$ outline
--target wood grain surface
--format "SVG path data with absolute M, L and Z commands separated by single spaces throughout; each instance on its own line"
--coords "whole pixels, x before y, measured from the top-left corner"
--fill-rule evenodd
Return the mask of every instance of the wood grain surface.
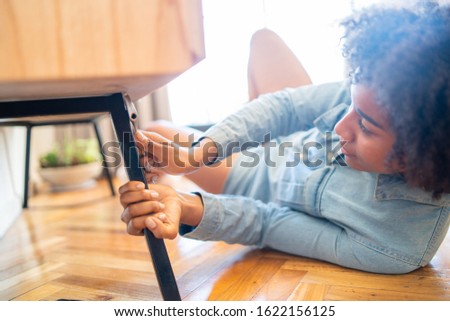
M 0 0 L 0 100 L 32 98 L 89 95 L 128 91 L 134 101 L 166 83 L 202 59 L 204 54 L 201 4 L 200 0 L 54 0 Z

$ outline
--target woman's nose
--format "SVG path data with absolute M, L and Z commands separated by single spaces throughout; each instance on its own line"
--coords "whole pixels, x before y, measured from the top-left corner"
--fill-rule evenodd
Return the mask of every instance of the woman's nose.
M 342 140 L 348 141 L 352 141 L 354 136 L 354 130 L 351 124 L 352 124 L 352 109 L 350 109 L 347 113 L 335 126 L 335 132 L 340 136 Z

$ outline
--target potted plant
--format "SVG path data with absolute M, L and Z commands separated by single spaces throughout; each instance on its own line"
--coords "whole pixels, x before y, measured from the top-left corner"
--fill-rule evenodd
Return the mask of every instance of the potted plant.
M 102 166 L 100 161 L 101 157 L 99 150 L 97 141 L 93 139 L 74 139 L 66 141 L 61 147 L 58 143 L 51 150 L 40 157 L 39 160 L 40 166 L 39 173 L 43 180 L 49 182 L 54 190 L 66 190 L 91 186 L 95 184 L 95 179 L 99 176 L 102 171 Z

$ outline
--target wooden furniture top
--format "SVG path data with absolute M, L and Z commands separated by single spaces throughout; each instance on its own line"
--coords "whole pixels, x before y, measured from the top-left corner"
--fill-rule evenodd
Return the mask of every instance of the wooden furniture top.
M 118 92 L 126 92 L 135 100 L 162 86 L 187 69 L 204 58 L 204 50 L 201 5 L 201 0 L 39 0 L 32 1 L 21 0 L 0 0 L 0 100 L 16 100 L 78 96 L 90 96 Z

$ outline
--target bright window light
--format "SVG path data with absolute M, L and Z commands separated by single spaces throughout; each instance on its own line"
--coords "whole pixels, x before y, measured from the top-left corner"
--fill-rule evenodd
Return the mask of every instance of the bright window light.
M 240 108 L 248 99 L 247 76 L 247 64 L 250 40 L 254 32 L 262 28 L 266 27 L 278 33 L 298 57 L 312 78 L 313 84 L 340 80 L 345 77 L 343 60 L 341 55 L 339 41 L 342 31 L 339 27 L 339 20 L 348 15 L 354 7 L 376 2 L 375 0 L 350 1 L 346 0 L 203 0 L 203 9 L 206 58 L 198 64 L 173 81 L 168 86 L 170 107 L 173 121 L 181 125 L 214 123 Z

